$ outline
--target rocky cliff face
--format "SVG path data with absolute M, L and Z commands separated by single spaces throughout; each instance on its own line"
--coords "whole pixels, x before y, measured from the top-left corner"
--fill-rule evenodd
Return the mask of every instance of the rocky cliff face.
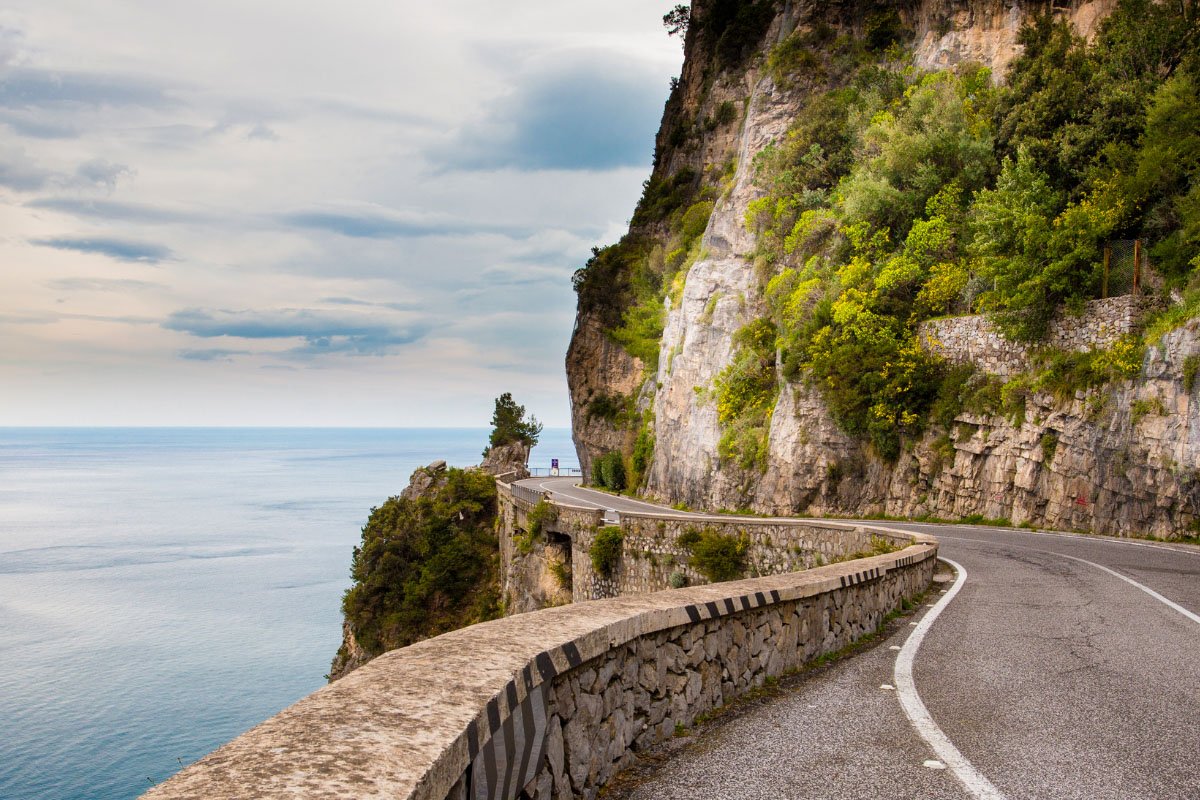
M 720 457 L 718 412 L 705 390 L 732 358 L 734 332 L 763 313 L 760 276 L 752 262 L 755 243 L 744 222 L 749 204 L 761 194 L 754 184 L 754 156 L 786 133 L 807 95 L 797 87 L 776 85 L 765 54 L 792 32 L 826 24 L 856 36 L 863 36 L 861 2 L 780 2 L 754 54 L 732 68 L 720 68 L 717 47 L 696 25 L 717 3 L 696 0 L 681 79 L 667 106 L 657 143 L 655 177 L 664 178 L 688 168 L 718 186 L 712 167 L 736 159 L 731 179 L 727 175 L 703 236 L 700 257 L 688 268 L 681 295 L 666 300 L 666 322 L 654 373 L 612 341 L 595 314 L 581 310 L 567 359 L 576 444 L 585 470 L 597 455 L 616 448 L 629 453 L 634 427 L 590 414 L 589 402 L 598 395 L 628 396 L 640 411 L 652 411 L 653 455 L 645 483 L 646 493 L 663 500 L 710 508 L 745 508 L 768 513 L 931 515 L 953 517 L 975 514 L 1046 526 L 1176 535 L 1198 516 L 1196 403 L 1184 386 L 1184 358 L 1200 350 L 1200 338 L 1194 328 L 1177 331 L 1148 352 L 1139 379 L 1114 387 L 1101 407 L 1083 395 L 1065 402 L 1033 394 L 1020 425 L 1003 418 L 961 415 L 952 432 L 932 431 L 890 465 L 874 459 L 863 445 L 840 431 L 815 389 L 803 383 L 784 384 L 770 422 L 766 471 L 741 469 Z M 902 6 L 901 16 L 914 35 L 916 64 L 932 69 L 969 61 L 991 66 L 999 76 L 1016 55 L 1016 35 L 1026 15 L 1049 4 L 998 0 L 922 0 Z M 1116 0 L 1055 3 L 1083 36 L 1090 36 Z M 682 120 L 715 119 L 723 103 L 741 109 L 735 124 L 708 126 L 688 142 L 673 134 Z M 662 231 L 636 224 L 631 233 L 654 237 Z

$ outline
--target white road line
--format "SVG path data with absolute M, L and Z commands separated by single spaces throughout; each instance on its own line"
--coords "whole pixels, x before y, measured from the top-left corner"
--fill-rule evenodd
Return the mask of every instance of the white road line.
M 958 571 L 958 576 L 953 586 L 923 618 L 908 638 L 897 658 L 894 670 L 894 682 L 901 705 L 916 731 L 930 746 L 939 758 L 959 780 L 970 795 L 978 800 L 1005 800 L 1005 796 L 967 760 L 936 724 L 919 696 L 913 677 L 913 664 L 916 653 L 925 635 L 940 614 L 959 592 L 967 578 L 967 571 L 956 562 L 942 558 Z
M 1194 613 L 1146 586 L 1120 573 L 1100 564 L 1077 557 L 1063 554 L 1054 554 L 1092 566 L 1124 581 L 1137 588 L 1188 618 L 1195 623 L 1200 624 L 1200 616 Z
M 1079 541 L 1163 550 L 1195 556 L 1200 556 L 1200 551 L 1188 547 L 1174 546 L 1169 542 L 1153 542 L 1100 534 L 1087 534 L 986 526 L 959 525 L 951 523 L 932 524 L 928 523 L 906 523 L 918 527 L 932 529 L 936 536 L 938 530 L 956 529 L 977 531 L 983 533 L 993 533 L 997 531 L 1025 535 L 1060 538 Z M 958 540 L 978 542 L 980 539 L 966 539 L 959 536 Z
M 1060 557 L 1080 562 L 1094 567 L 1112 575 L 1132 585 L 1198 624 L 1200 624 L 1200 616 L 1157 592 L 1125 575 L 1100 564 L 1079 557 L 1053 551 L 1044 550 L 1024 545 L 1016 545 L 999 542 L 992 542 L 998 546 L 1012 547 L 1053 557 Z M 938 540 L 980 543 L 981 540 L 960 537 L 946 536 L 940 536 Z M 1155 548 L 1170 550 L 1174 552 L 1185 552 L 1169 548 Z

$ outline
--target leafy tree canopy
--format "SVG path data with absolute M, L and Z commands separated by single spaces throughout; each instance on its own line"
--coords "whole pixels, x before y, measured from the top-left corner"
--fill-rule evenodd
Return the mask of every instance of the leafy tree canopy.
M 544 426 L 531 413 L 527 420 L 525 407 L 516 403 L 510 393 L 506 392 L 495 400 L 495 409 L 492 420 L 493 430 L 490 437 L 490 446 L 496 447 L 520 441 L 527 449 L 536 445 Z

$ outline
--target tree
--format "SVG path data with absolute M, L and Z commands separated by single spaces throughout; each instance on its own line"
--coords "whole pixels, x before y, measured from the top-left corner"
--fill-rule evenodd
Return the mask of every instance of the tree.
M 492 420 L 493 429 L 490 439 L 490 446 L 495 447 L 517 442 L 522 443 L 527 450 L 535 446 L 544 427 L 532 414 L 526 419 L 524 406 L 517 404 L 510 393 L 506 392 L 495 400 L 495 409 Z
M 663 23 L 667 30 L 669 36 L 679 35 L 685 39 L 689 25 L 690 19 L 690 7 L 686 4 L 678 4 L 663 16 Z

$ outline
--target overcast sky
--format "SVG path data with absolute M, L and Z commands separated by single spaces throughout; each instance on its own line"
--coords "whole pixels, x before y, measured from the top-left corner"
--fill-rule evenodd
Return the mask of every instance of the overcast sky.
M 674 0 L 537 0 L 464 2 L 241 0 L 9 0 L 0 20 L 0 425 L 245 425 L 484 426 L 494 397 L 507 390 L 551 426 L 569 424 L 563 359 L 575 312 L 570 277 L 594 246 L 619 238 L 650 169 L 654 133 L 682 50 L 660 24 Z

